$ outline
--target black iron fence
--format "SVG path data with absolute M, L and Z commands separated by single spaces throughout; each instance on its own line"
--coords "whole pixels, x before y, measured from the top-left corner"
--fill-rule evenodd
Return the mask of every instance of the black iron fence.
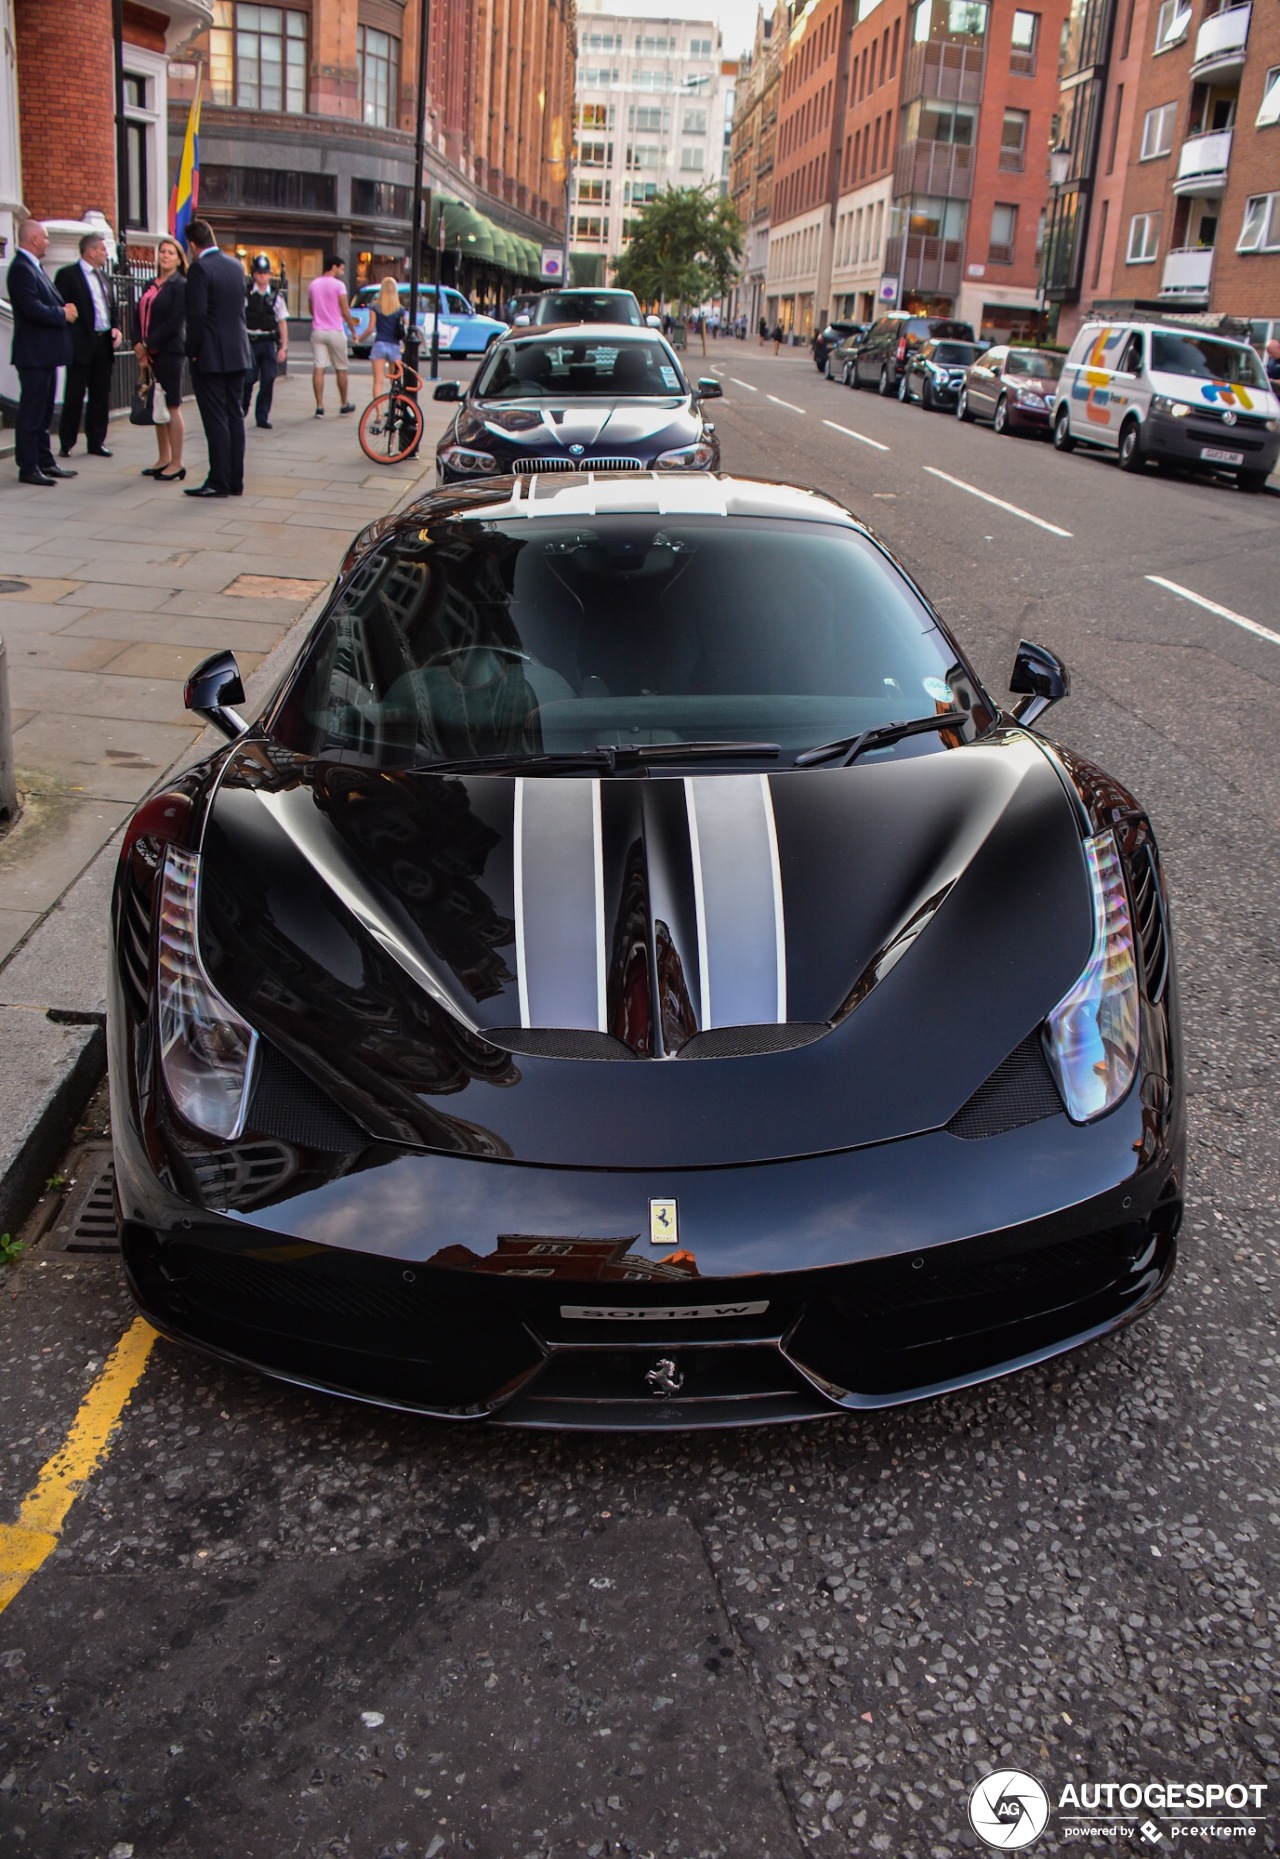
M 142 297 L 156 275 L 153 265 L 132 261 L 117 266 L 112 276 L 122 340 L 115 357 L 110 402 L 111 409 L 129 408 L 138 383 L 139 365 L 133 350 L 141 335 L 138 308 Z M 184 398 L 192 394 L 188 366 L 184 363 L 182 386 Z

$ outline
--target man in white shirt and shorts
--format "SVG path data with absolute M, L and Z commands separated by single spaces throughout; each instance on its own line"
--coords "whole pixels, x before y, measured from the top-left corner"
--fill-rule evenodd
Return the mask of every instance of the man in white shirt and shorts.
M 356 409 L 348 399 L 349 389 L 347 331 L 356 332 L 358 325 L 350 310 L 344 279 L 345 263 L 335 255 L 330 261 L 323 275 L 312 281 L 307 292 L 312 321 L 311 332 L 315 417 L 324 416 L 324 383 L 327 366 L 332 364 L 336 372 L 340 401 L 340 413 L 351 413 Z

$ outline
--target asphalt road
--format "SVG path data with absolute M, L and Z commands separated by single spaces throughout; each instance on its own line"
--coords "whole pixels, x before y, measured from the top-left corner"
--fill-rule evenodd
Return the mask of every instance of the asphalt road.
M 1153 814 L 1172 884 L 1191 1094 L 1192 1192 L 1178 1278 L 1154 1314 L 1134 1329 L 1067 1360 L 925 1406 L 800 1429 L 639 1440 L 464 1432 L 303 1396 L 157 1345 L 110 1453 L 69 1513 L 56 1551 L 0 1617 L 0 1852 L 60 1859 L 235 1859 L 674 1856 L 678 1859 L 944 1859 L 985 1850 L 965 1817 L 969 1788 L 990 1770 L 1023 1769 L 1047 1789 L 1054 1809 L 1036 1853 L 1136 1848 L 1280 1850 L 1277 1744 L 1277 1301 L 1280 1165 L 1276 1135 L 1280 645 L 1154 582 L 1152 575 L 1280 632 L 1280 503 L 1218 486 L 1145 477 L 825 383 L 800 351 L 776 357 L 753 342 L 709 345 L 728 392 L 717 415 L 727 469 L 792 479 L 830 492 L 870 519 L 951 621 L 998 694 L 1023 634 L 1059 649 L 1075 679 L 1049 730 L 1125 778 Z M 112 1264 L 37 1253 L 4 1278 L 5 1451 L 0 1456 L 0 1517 L 11 1518 L 130 1319 Z M 1234 1785 L 1212 1812 L 1169 1813 L 1119 1794 L 1092 1816 L 1057 1808 L 1068 1786 Z

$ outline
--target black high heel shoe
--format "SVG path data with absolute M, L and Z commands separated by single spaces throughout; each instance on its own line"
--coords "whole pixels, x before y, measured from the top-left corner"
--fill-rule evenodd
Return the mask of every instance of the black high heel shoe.
M 187 476 L 185 467 L 180 467 L 177 471 L 167 473 L 162 470 L 158 470 L 153 474 L 157 482 L 171 483 L 183 480 Z
M 154 467 L 142 468 L 140 475 L 154 478 L 160 475 L 164 468 L 159 465 Z

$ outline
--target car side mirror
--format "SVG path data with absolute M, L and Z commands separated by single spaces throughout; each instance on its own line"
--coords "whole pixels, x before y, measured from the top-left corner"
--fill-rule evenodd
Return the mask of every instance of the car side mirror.
M 237 738 L 249 728 L 246 720 L 230 706 L 244 702 L 245 696 L 242 678 L 234 652 L 225 649 L 205 659 L 192 672 L 185 684 L 184 699 L 186 708 L 203 717 L 230 738 Z
M 697 380 L 697 394 L 704 399 L 708 398 L 723 397 L 723 388 L 721 382 L 717 379 L 708 377 Z
M 1024 639 L 1018 645 L 1009 688 L 1019 698 L 1011 713 L 1018 722 L 1029 727 L 1049 706 L 1070 694 L 1070 677 L 1067 668 L 1056 654 L 1047 648 Z
M 513 321 L 513 326 L 522 327 L 531 325 L 531 318 L 528 313 L 523 312 L 516 315 Z
M 439 383 L 433 390 L 433 400 L 447 402 L 457 402 L 463 398 L 463 392 L 461 384 L 456 380 L 447 380 Z

